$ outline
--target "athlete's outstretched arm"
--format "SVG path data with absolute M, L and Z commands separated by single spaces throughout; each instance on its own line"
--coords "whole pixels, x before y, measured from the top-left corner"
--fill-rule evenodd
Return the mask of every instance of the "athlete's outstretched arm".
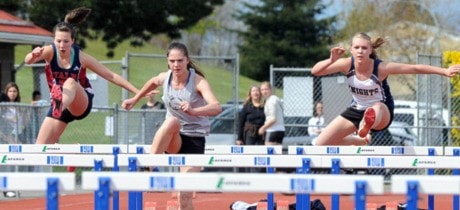
M 80 61 L 83 66 L 85 66 L 100 76 L 109 81 L 133 93 L 136 93 L 140 91 L 129 82 L 125 79 L 119 75 L 113 72 L 103 65 L 101 63 L 91 56 L 81 51 L 80 54 Z
M 321 61 L 315 64 L 313 68 L 312 69 L 312 74 L 316 76 L 328 75 L 331 74 L 341 72 L 346 73 L 346 70 L 348 70 L 347 66 L 350 66 L 350 58 L 341 58 L 345 52 L 345 49 L 340 47 L 335 47 L 331 49 L 330 54 L 330 58 Z
M 122 103 L 122 107 L 126 109 L 127 110 L 129 110 L 135 106 L 135 105 L 141 98 L 155 90 L 157 87 L 162 85 L 166 76 L 166 72 L 163 72 L 158 75 L 152 78 L 144 84 L 144 85 L 141 89 L 134 97 L 127 99 Z
M 25 56 L 25 60 L 24 60 L 26 64 L 32 64 L 45 59 L 46 60 L 48 61 L 51 60 L 51 56 L 53 52 L 52 47 L 50 46 L 45 46 L 43 47 L 37 47 L 35 48 L 29 53 Z
M 379 72 L 382 72 L 387 75 L 392 74 L 436 74 L 444 76 L 451 77 L 459 74 L 460 69 L 460 65 L 453 65 L 448 68 L 443 68 L 434 66 L 418 64 L 414 65 L 410 64 L 406 64 L 389 62 L 387 63 L 385 62 L 380 64 L 379 68 Z

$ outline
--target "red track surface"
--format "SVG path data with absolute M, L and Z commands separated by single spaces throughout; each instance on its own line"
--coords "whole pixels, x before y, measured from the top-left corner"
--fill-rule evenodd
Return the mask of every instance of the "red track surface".
M 228 210 L 231 203 L 238 200 L 249 203 L 253 203 L 266 198 L 267 193 L 197 193 L 194 202 L 195 210 Z M 90 210 L 94 209 L 94 194 L 84 194 L 64 195 L 59 197 L 59 210 Z M 0 210 L 46 210 L 46 200 L 43 196 L 39 198 L 25 198 L 5 200 L 0 200 Z M 167 200 L 173 200 L 170 193 L 144 193 L 144 202 L 151 201 L 157 202 L 157 206 L 156 210 L 165 210 Z M 382 205 L 386 202 L 395 202 L 404 203 L 406 199 L 404 195 L 382 195 L 380 196 L 367 196 L 367 202 Z M 435 196 L 435 209 L 446 210 L 452 209 L 452 196 L 442 195 L 444 196 Z M 340 210 L 350 210 L 354 209 L 354 196 L 340 196 Z M 327 209 L 331 209 L 330 196 L 326 195 L 312 195 L 310 200 L 319 199 L 323 202 Z M 128 210 L 128 196 L 125 191 L 120 194 L 120 210 Z M 287 200 L 291 203 L 295 202 L 295 196 L 291 196 L 279 194 L 274 194 L 274 200 Z M 427 208 L 427 196 L 421 196 L 419 203 L 419 208 Z

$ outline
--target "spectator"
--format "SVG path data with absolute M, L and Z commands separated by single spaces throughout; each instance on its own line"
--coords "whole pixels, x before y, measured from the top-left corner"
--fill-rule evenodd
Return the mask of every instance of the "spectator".
M 259 86 L 251 86 L 248 92 L 246 99 L 243 104 L 243 107 L 239 114 L 238 129 L 238 134 L 236 142 L 237 145 L 264 145 L 264 140 L 263 135 L 258 134 L 258 131 L 265 121 L 264 106 L 262 99 L 260 88 Z M 242 172 L 261 172 L 262 170 L 255 168 L 240 168 L 239 171 Z
M 40 106 L 45 105 L 49 104 L 48 103 L 47 101 L 42 99 L 42 96 L 40 91 L 36 90 L 34 92 L 33 90 L 32 96 L 32 100 L 31 104 L 34 105 Z
M 3 108 L 2 117 L 3 122 L 2 131 L 2 139 L 7 143 L 12 144 L 25 143 L 25 123 L 26 119 L 25 116 L 27 116 L 24 112 L 25 110 L 18 107 L 14 105 L 7 105 L 2 107 Z M 21 99 L 20 94 L 19 88 L 17 84 L 13 82 L 9 82 L 5 87 L 4 92 L 5 99 L 1 101 L 8 103 L 19 103 Z M 10 198 L 16 197 L 16 192 L 12 191 L 4 191 L 3 193 L 5 197 Z M 7 169 L 4 167 L 8 171 L 15 171 L 15 168 L 9 168 Z M 22 171 L 26 168 L 21 167 L 18 169 Z
M 263 136 L 258 133 L 258 131 L 265 121 L 264 106 L 261 96 L 260 87 L 256 86 L 252 86 L 250 88 L 242 109 L 239 115 L 238 132 L 238 136 L 236 142 L 237 145 L 264 145 L 264 141 Z
M 141 129 L 139 133 L 144 134 L 142 139 L 140 140 L 145 144 L 151 144 L 152 142 L 153 137 L 159 126 L 161 125 L 162 121 L 160 120 L 164 114 L 163 112 L 151 112 L 147 111 L 143 113 L 141 121 L 142 126 L 139 128 Z M 150 93 L 152 93 L 153 94 L 147 96 L 147 101 L 143 106 L 142 104 L 141 109 L 154 110 L 161 110 L 165 109 L 165 107 L 163 103 L 159 101 L 155 100 L 155 94 L 159 93 L 160 92 L 156 90 Z
M 263 97 L 265 101 L 264 105 L 265 121 L 263 126 L 259 130 L 259 135 L 264 135 L 265 143 L 267 145 L 278 145 L 282 144 L 285 133 L 283 106 L 283 102 L 277 96 L 273 94 L 272 88 L 270 83 L 266 81 L 261 84 L 261 92 Z
M 310 118 L 308 122 L 308 131 L 309 135 L 314 137 L 318 136 L 321 132 L 325 123 L 323 115 L 323 104 L 321 101 L 317 101 L 314 106 L 313 117 Z
M 165 107 L 163 103 L 159 101 L 155 100 L 155 94 L 150 95 L 146 96 L 147 97 L 147 101 L 143 106 L 142 104 L 141 109 L 152 109 L 156 110 L 161 109 L 165 109 Z
M 6 134 L 7 142 L 11 144 L 16 143 L 26 143 L 24 132 L 25 128 L 26 119 L 25 109 L 13 105 L 11 106 L 6 106 L 2 115 L 2 117 L 6 122 L 4 130 L 5 136 Z M 20 94 L 19 88 L 17 84 L 13 82 L 11 82 L 6 85 L 4 93 L 8 99 L 4 102 L 13 103 L 19 103 L 21 99 Z

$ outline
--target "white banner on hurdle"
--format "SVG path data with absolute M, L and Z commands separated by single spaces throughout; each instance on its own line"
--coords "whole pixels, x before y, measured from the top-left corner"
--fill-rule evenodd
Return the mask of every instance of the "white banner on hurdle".
M 59 182 L 57 187 L 61 190 L 70 191 L 75 190 L 75 173 L 67 173 L 69 172 L 61 173 L 42 173 L 38 172 L 30 173 L 21 173 L 16 172 L 12 173 L 0 173 L 0 190 L 12 190 L 35 191 L 40 191 L 47 190 L 48 186 L 47 178 L 58 178 Z
M 297 154 L 298 150 L 302 150 L 304 155 L 363 155 L 367 156 L 374 155 L 393 155 L 424 156 L 429 156 L 429 149 L 434 149 L 434 156 L 439 156 L 444 154 L 444 147 L 415 146 L 288 146 L 288 154 Z
M 246 145 L 242 146 L 234 145 L 206 145 L 205 148 L 205 154 L 268 154 L 268 150 L 269 148 L 273 150 L 273 154 L 282 154 L 282 147 L 281 145 L 269 146 L 262 146 Z M 151 145 L 128 145 L 128 149 L 129 153 L 137 153 L 137 148 L 139 147 L 143 148 L 143 152 L 147 154 L 150 153 Z
M 334 160 L 339 160 L 339 166 L 342 168 L 426 168 L 441 168 L 452 169 L 457 168 L 460 163 L 460 158 L 452 156 L 360 156 L 345 156 L 293 155 L 180 155 L 176 154 L 172 155 L 160 154 L 161 155 L 143 154 L 122 154 L 118 156 L 118 162 L 120 166 L 129 166 L 129 158 L 135 158 L 137 166 L 189 166 L 212 167 L 272 167 L 289 168 L 302 167 L 304 159 L 310 159 L 310 168 L 332 168 Z
M 169 155 L 163 154 L 156 155 L 152 154 L 122 154 L 118 156 L 118 162 L 119 166 L 129 166 L 129 158 L 136 158 L 138 166 L 188 166 L 211 167 L 280 167 L 287 168 L 302 167 L 302 159 L 307 156 L 277 155 L 185 155 L 173 154 Z M 321 167 L 321 156 L 308 156 L 311 160 L 310 166 L 314 167 Z
M 10 153 L 0 153 L 0 165 L 22 165 L 49 166 L 64 166 L 87 167 L 95 167 L 95 161 L 102 161 L 102 167 L 114 167 L 114 155 L 92 155 L 70 154 L 32 154 Z
M 350 175 L 306 175 L 284 174 L 264 174 L 212 173 L 144 173 L 122 172 L 82 172 L 82 188 L 86 190 L 95 190 L 99 189 L 99 178 L 103 177 L 110 178 L 110 186 L 111 190 L 126 191 L 199 191 L 222 192 L 280 192 L 303 193 L 344 193 L 351 194 L 355 193 L 356 185 L 356 181 L 366 181 L 366 194 L 384 194 L 384 184 L 382 176 Z
M 340 166 L 343 168 L 405 168 L 409 169 L 413 168 L 436 169 L 440 168 L 449 169 L 453 169 L 457 168 L 460 163 L 460 158 L 451 156 L 452 157 L 444 156 L 370 156 L 366 157 L 362 156 L 322 156 L 322 166 L 327 168 L 327 166 L 331 167 L 331 162 L 335 159 L 340 160 Z
M 128 145 L 121 145 L 97 144 L 86 145 L 82 144 L 12 144 L 8 145 L 0 144 L 0 153 L 48 153 L 71 154 L 113 154 L 113 147 L 119 147 L 119 153 L 128 153 Z
M 395 194 L 406 194 L 408 191 L 408 181 L 414 181 L 418 182 L 418 193 L 423 194 L 460 194 L 460 176 L 455 176 L 435 175 L 437 176 L 429 175 L 416 175 L 418 176 L 410 175 L 392 175 L 391 180 L 391 192 Z

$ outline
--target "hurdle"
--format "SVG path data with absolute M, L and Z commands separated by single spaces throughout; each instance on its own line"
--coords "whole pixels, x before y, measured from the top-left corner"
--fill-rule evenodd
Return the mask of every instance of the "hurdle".
M 280 145 L 261 146 L 249 145 L 235 145 L 231 146 L 221 145 L 205 145 L 205 154 L 238 155 L 246 155 L 250 154 L 255 155 L 259 155 L 270 154 L 268 155 L 282 154 L 282 146 Z M 151 145 L 129 145 L 128 148 L 129 153 L 142 154 L 149 154 L 150 148 L 151 150 Z M 129 192 L 129 199 L 132 200 L 132 199 L 140 205 L 142 205 L 142 192 Z M 273 193 L 268 192 L 267 195 L 267 206 L 270 210 L 274 205 L 274 197 Z M 267 167 L 267 173 L 273 173 L 274 171 L 272 167 Z M 131 168 L 130 171 L 138 171 L 134 168 Z
M 306 155 L 351 155 L 355 156 L 359 155 L 366 156 L 440 156 L 444 155 L 444 147 L 415 146 L 409 147 L 411 146 L 288 146 L 288 154 L 293 155 L 297 155 L 301 154 Z
M 128 145 L 102 144 L 96 144 L 92 145 L 84 144 L 12 144 L 8 145 L 0 145 L 0 152 L 3 160 L 8 161 L 2 164 L 8 165 L 15 162 L 24 162 L 21 164 L 27 164 L 30 160 L 30 155 L 26 156 L 26 159 L 21 161 L 17 154 L 50 154 L 46 157 L 47 161 L 46 164 L 42 159 L 37 161 L 41 164 L 33 164 L 31 165 L 52 166 L 66 166 L 89 167 L 94 167 L 94 171 L 102 171 L 103 167 L 112 167 L 114 171 L 119 171 L 118 160 L 117 155 L 121 153 L 128 153 Z M 113 192 L 113 210 L 119 210 L 119 192 Z M 113 155 L 99 156 L 95 156 L 89 157 L 88 154 L 111 154 Z M 78 163 L 70 164 L 74 161 L 78 154 Z M 60 156 L 63 154 L 74 154 L 74 156 Z
M 57 210 L 59 205 L 59 190 L 68 191 L 75 190 L 75 173 L 22 173 L 16 172 L 14 173 L 0 173 L 0 190 L 12 190 L 35 191 L 47 191 L 46 202 L 47 210 Z
M 363 156 L 378 156 L 382 155 L 389 156 L 442 156 L 444 153 L 445 147 L 419 146 L 348 146 L 317 146 L 313 147 L 305 146 L 289 146 L 288 150 L 288 154 L 293 154 L 326 155 Z M 432 210 L 434 207 L 434 195 L 428 195 L 428 203 Z M 331 170 L 331 173 L 338 174 L 341 168 L 335 163 Z M 310 169 L 307 167 L 302 169 L 298 169 L 298 172 L 303 173 L 309 173 Z M 427 173 L 430 175 L 434 175 L 434 168 L 427 168 Z M 373 157 L 374 165 L 385 164 L 382 162 L 378 163 L 378 159 Z M 339 199 L 338 194 L 332 194 L 332 200 Z M 415 161 L 414 159 L 414 164 L 419 164 Z
M 108 194 L 110 190 L 127 191 L 199 191 L 222 192 L 274 192 L 309 193 L 325 194 L 336 192 L 348 194 L 355 194 L 355 202 L 356 210 L 365 210 L 365 198 L 367 194 L 384 194 L 384 188 L 383 177 L 379 176 L 359 175 L 309 175 L 287 174 L 254 174 L 222 173 L 218 174 L 196 173 L 187 173 L 183 174 L 173 173 L 138 173 L 134 174 L 129 172 L 83 172 L 82 177 L 82 188 L 88 190 L 95 190 L 99 196 L 96 201 L 95 208 L 102 210 L 108 209 Z M 132 210 L 142 209 L 142 206 L 138 206 L 134 203 L 129 203 L 129 209 Z M 300 209 L 310 209 L 309 202 Z M 269 186 L 265 183 L 271 183 Z M 337 189 L 336 186 L 342 186 Z
M 460 159 L 452 156 L 371 156 L 360 156 L 344 155 L 346 156 L 320 155 L 176 155 L 178 154 L 171 155 L 119 154 L 119 165 L 132 165 L 131 168 L 135 168 L 138 166 L 190 166 L 213 167 L 262 167 L 295 168 L 331 168 L 337 171 L 341 168 L 361 168 L 365 169 L 374 168 L 406 168 L 421 169 L 444 168 L 455 169 L 460 163 Z M 333 210 L 339 208 L 335 206 L 339 199 L 338 194 L 333 194 Z M 303 203 L 310 199 L 300 194 L 297 197 L 298 202 Z
M 205 145 L 205 154 L 239 154 L 237 155 L 244 154 L 268 154 L 270 150 L 273 150 L 273 154 L 282 154 L 282 145 L 274 145 L 268 146 L 260 145 L 262 146 L 248 145 Z M 138 145 L 132 144 L 128 146 L 128 153 L 133 154 L 148 154 L 151 148 L 151 145 Z M 139 153 L 139 148 L 142 148 L 143 153 Z
M 303 167 L 304 160 L 308 159 L 310 163 L 310 167 L 317 168 L 330 168 L 334 166 L 349 168 L 403 168 L 426 169 L 434 168 L 445 169 L 456 169 L 460 163 L 460 158 L 452 156 L 332 156 L 310 155 L 207 155 L 179 154 L 120 154 L 118 157 L 118 164 L 121 166 L 128 166 L 134 163 L 138 166 L 186 166 L 209 167 L 268 167 L 291 168 Z
M 460 177 L 456 176 L 443 176 L 421 175 L 417 176 L 403 175 L 393 175 L 391 181 L 391 192 L 395 194 L 406 194 L 407 204 L 408 204 L 407 209 L 410 210 L 416 210 L 418 206 L 417 207 L 418 195 L 421 194 L 437 194 L 460 195 Z M 454 201 L 453 204 L 453 210 L 459 210 L 459 203 Z
M 216 147 L 215 152 L 203 155 L 159 155 L 153 158 L 151 154 L 130 154 L 129 144 L 126 146 L 125 153 L 119 154 L 115 159 L 113 155 L 107 155 L 107 159 L 100 158 L 101 155 L 84 152 L 89 150 L 81 150 L 81 145 L 71 145 L 76 147 L 71 154 L 59 154 L 52 149 L 47 152 L 34 153 L 32 156 L 28 156 L 29 150 L 22 146 L 20 154 L 17 148 L 7 148 L 7 153 L 0 153 L 3 160 L 0 165 L 31 165 L 64 166 L 91 167 L 97 159 L 103 160 L 105 166 L 112 167 L 116 165 L 129 167 L 130 163 L 141 166 L 189 166 L 216 167 L 251 167 L 306 168 L 332 168 L 334 171 L 338 168 L 361 168 L 365 169 L 380 168 L 438 169 L 452 169 L 454 174 L 458 175 L 458 170 L 459 160 L 458 156 L 460 148 L 456 147 L 382 147 L 385 155 L 379 155 L 380 149 L 372 149 L 372 147 L 362 147 L 362 148 L 350 146 L 344 147 L 332 147 L 318 148 L 317 154 L 306 154 L 308 150 L 315 147 L 305 147 L 301 154 L 291 155 L 267 155 L 265 149 L 260 150 L 265 154 L 255 155 L 247 154 L 252 150 L 245 148 L 226 146 Z M 220 155 L 216 153 L 220 151 L 227 152 L 228 155 Z M 79 162 L 70 162 L 69 159 L 77 159 Z M 454 195 L 454 203 L 457 199 L 459 195 Z M 76 151 L 83 151 L 78 154 L 72 154 Z M 201 159 L 201 162 L 197 162 L 196 158 Z M 294 148 L 298 147 L 302 148 L 302 146 L 293 146 Z M 298 152 L 299 149 L 290 150 Z M 94 152 L 100 149 L 93 149 Z M 234 155 L 236 154 L 246 154 L 244 155 Z
M 100 162 L 102 166 L 109 167 L 114 167 L 114 155 L 89 155 L 67 154 L 37 154 L 5 153 L 0 153 L 1 161 L 0 165 L 20 165 L 25 166 L 29 165 L 42 166 L 65 166 L 88 167 L 94 167 L 96 162 Z
M 40 153 L 63 154 L 113 154 L 113 149 L 118 149 L 117 153 L 128 153 L 128 145 L 103 144 L 90 144 L 92 145 L 84 144 L 0 144 L 0 153 Z

